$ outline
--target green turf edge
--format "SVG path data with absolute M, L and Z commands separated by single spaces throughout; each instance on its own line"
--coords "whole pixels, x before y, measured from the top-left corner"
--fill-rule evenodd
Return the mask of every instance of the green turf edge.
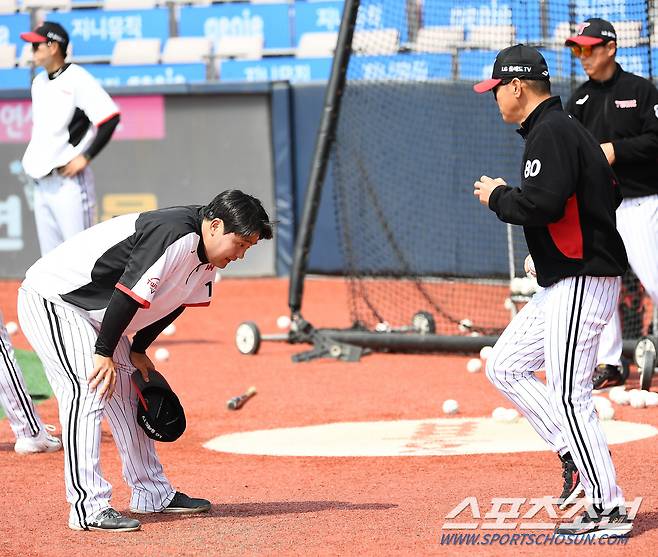
M 38 357 L 34 352 L 16 349 L 15 352 L 16 358 L 23 373 L 28 390 L 32 397 L 35 404 L 38 404 L 54 395 L 43 371 L 43 367 Z M 0 409 L 0 419 L 4 418 L 5 416 L 2 406 Z

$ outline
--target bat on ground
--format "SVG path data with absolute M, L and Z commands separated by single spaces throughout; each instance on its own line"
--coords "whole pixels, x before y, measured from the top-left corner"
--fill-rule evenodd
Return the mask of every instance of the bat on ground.
M 238 410 L 251 398 L 257 394 L 256 387 L 252 386 L 247 389 L 247 391 L 241 395 L 234 397 L 227 401 L 227 408 L 230 410 Z

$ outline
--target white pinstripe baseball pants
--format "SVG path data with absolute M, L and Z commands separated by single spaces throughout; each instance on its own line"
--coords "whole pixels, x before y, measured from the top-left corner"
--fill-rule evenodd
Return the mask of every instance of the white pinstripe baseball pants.
M 87 375 L 93 368 L 93 353 L 98 331 L 83 316 L 69 308 L 46 300 L 35 292 L 20 288 L 18 300 L 18 311 L 22 329 L 43 363 L 46 374 L 58 401 L 64 451 L 66 494 L 71 507 L 69 524 L 86 527 L 86 521 L 102 510 L 110 506 L 111 486 L 102 475 L 100 463 L 101 419 L 106 416 L 121 457 L 123 476 L 132 492 L 129 508 L 145 512 L 160 511 L 169 504 L 175 492 L 165 475 L 156 453 L 154 443 L 136 423 L 137 396 L 129 377 L 134 370 L 129 358 L 130 342 L 126 336 L 122 337 L 114 354 L 117 376 L 116 391 L 109 401 L 100 399 L 96 391 L 88 388 Z
M 16 438 L 35 437 L 44 429 L 44 425 L 37 413 L 26 386 L 22 372 L 15 358 L 13 347 L 4 323 L 2 314 L 0 311 L 0 402 L 7 416 L 11 428 Z
M 617 228 L 624 242 L 630 266 L 638 277 L 655 306 L 658 306 L 658 195 L 624 199 L 616 212 Z M 619 365 L 621 361 L 622 347 L 622 332 L 619 311 L 615 311 L 613 318 L 608 326 L 602 331 L 597 363 Z
M 83 171 L 71 178 L 61 176 L 55 172 L 37 180 L 34 190 L 34 210 L 38 239 L 42 256 L 46 254 L 62 242 L 94 224 L 96 220 L 96 206 L 94 177 L 90 168 L 86 167 Z
M 494 385 L 517 406 L 532 426 L 554 451 L 559 453 L 570 452 L 578 469 L 585 492 L 592 504 L 608 509 L 624 503 L 622 491 L 617 485 L 614 465 L 593 404 L 592 395 L 592 379 L 601 331 L 617 307 L 621 279 L 617 277 L 587 277 L 566 278 L 547 288 L 540 290 L 514 318 L 498 340 L 487 362 L 487 376 Z M 546 369 L 546 385 L 538 380 L 533 373 L 541 369 Z

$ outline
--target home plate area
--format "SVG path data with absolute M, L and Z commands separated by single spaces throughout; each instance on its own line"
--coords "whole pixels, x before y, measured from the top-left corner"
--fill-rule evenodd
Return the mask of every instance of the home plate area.
M 204 444 L 205 448 L 220 452 L 243 454 L 279 456 L 354 457 L 413 456 L 437 456 L 538 451 L 548 450 L 545 444 L 525 419 L 512 423 L 501 423 L 489 418 L 442 418 L 437 419 L 366 422 L 347 422 L 298 427 L 251 431 L 218 436 Z M 601 423 L 609 444 L 618 444 L 652 437 L 658 433 L 655 427 L 645 424 L 611 420 Z

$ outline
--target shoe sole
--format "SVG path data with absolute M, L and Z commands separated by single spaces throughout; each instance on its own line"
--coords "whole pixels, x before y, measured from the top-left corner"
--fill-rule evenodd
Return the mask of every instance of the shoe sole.
M 211 505 L 195 508 L 166 508 L 160 511 L 146 511 L 134 509 L 129 509 L 131 513 L 136 514 L 155 514 L 159 513 L 180 514 L 195 514 L 210 511 Z
M 135 527 L 117 528 L 104 528 L 89 526 L 86 530 L 92 531 L 115 532 L 128 532 L 139 531 L 141 528 L 141 524 Z M 73 525 L 69 524 L 69 529 L 76 531 L 85 531 L 85 528 L 77 525 Z
M 54 447 L 48 447 L 43 449 L 27 450 L 18 449 L 14 449 L 15 453 L 22 455 L 38 454 L 45 453 L 49 453 L 56 452 L 62 449 L 62 445 Z
M 558 510 L 564 510 L 568 507 L 574 504 L 577 498 L 582 494 L 584 494 L 584 490 L 583 485 L 579 483 L 575 490 L 567 497 L 565 501 L 558 506 Z

